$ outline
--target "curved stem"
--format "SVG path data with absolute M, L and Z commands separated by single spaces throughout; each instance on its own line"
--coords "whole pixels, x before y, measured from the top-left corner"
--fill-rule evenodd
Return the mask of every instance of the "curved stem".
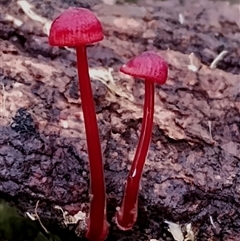
M 152 132 L 153 121 L 154 109 L 154 83 L 146 80 L 145 83 L 145 95 L 144 112 L 141 132 L 139 141 L 135 155 L 127 180 L 126 187 L 122 204 L 120 209 L 117 213 L 116 221 L 119 228 L 123 230 L 127 230 L 131 229 L 135 222 L 137 218 L 138 210 L 138 199 L 139 187 L 143 169 L 148 151 L 149 145 L 151 140 Z
M 87 57 L 86 48 L 85 46 L 79 46 L 76 48 L 77 54 L 77 66 L 78 70 L 79 84 L 81 96 L 81 101 L 83 112 L 88 150 L 90 170 L 90 212 L 88 222 L 88 230 L 86 236 L 89 240 L 94 241 L 103 241 L 107 237 L 108 231 L 108 224 L 106 220 L 106 197 L 104 175 L 102 157 L 100 141 L 95 110 L 94 103 L 89 74 Z

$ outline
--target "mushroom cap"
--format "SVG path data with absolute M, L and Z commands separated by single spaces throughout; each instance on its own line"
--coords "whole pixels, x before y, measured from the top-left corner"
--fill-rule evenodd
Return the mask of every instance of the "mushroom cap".
M 166 82 L 168 75 L 168 65 L 167 63 L 162 57 L 155 53 L 150 51 L 146 51 L 148 52 L 144 52 L 136 57 L 133 58 L 128 62 L 120 68 L 120 71 L 126 74 L 130 75 L 134 77 L 141 78 L 145 79 L 145 81 L 151 81 L 159 84 L 163 84 Z
M 83 8 L 78 8 L 74 7 L 70 8 L 57 17 L 53 22 L 50 29 L 49 40 L 49 44 L 53 46 L 57 46 L 61 47 L 65 46 L 74 47 L 82 45 L 86 45 L 91 44 L 95 42 L 101 41 L 103 38 L 103 32 L 102 27 L 100 22 L 97 18 L 90 10 Z

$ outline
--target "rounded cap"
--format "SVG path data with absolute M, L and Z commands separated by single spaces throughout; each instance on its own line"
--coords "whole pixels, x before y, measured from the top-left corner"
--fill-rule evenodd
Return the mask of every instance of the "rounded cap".
M 49 40 L 49 44 L 53 46 L 58 46 L 62 47 L 64 46 L 75 47 L 81 45 L 87 45 L 92 43 L 97 42 L 103 39 L 103 32 L 102 27 L 100 21 L 96 17 L 90 10 L 83 8 L 70 8 L 64 12 L 54 20 L 52 24 L 50 29 Z
M 155 53 L 150 51 L 148 52 L 144 52 L 138 56 L 133 58 L 127 63 L 120 68 L 120 71 L 126 74 L 130 75 L 134 77 L 141 78 L 145 79 L 147 81 L 151 81 L 155 82 L 159 84 L 163 84 L 166 82 L 168 75 L 168 65 L 167 63 L 162 57 Z

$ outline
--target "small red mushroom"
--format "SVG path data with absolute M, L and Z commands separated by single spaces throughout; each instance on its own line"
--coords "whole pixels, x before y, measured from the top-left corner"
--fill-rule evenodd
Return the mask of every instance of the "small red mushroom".
M 90 212 L 88 220 L 88 229 L 86 235 L 87 238 L 92 241 L 101 241 L 105 240 L 108 234 L 109 226 L 106 219 L 106 196 L 102 157 L 100 141 L 95 110 L 94 103 L 89 74 L 86 47 L 87 45 L 103 40 L 103 33 L 101 24 L 94 14 L 90 10 L 82 8 L 69 8 L 54 20 L 50 28 L 49 43 L 50 45 L 55 46 L 64 47 L 63 46 L 74 47 L 76 48 L 77 58 L 77 65 L 82 108 L 85 124 L 86 135 L 88 150 L 90 169 L 90 188 L 91 192 L 90 197 Z
M 153 52 L 145 52 L 140 55 L 132 59 L 125 65 L 120 68 L 120 71 L 126 74 L 130 75 L 134 77 L 145 79 L 145 97 L 143 118 L 141 132 L 139 141 L 135 155 L 127 180 L 123 201 L 116 215 L 116 222 L 118 227 L 122 230 L 127 230 L 131 229 L 136 221 L 138 212 L 138 199 L 139 187 L 143 169 L 148 150 L 150 144 L 152 133 L 154 110 L 154 87 L 155 83 L 159 84 L 163 84 L 166 82 L 168 74 L 168 66 L 164 59 L 155 53 Z

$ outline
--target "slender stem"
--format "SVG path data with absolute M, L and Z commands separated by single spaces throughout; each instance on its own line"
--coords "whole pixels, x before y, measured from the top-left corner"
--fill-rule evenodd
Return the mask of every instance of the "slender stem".
M 90 170 L 90 192 L 91 190 L 90 199 L 90 212 L 88 222 L 88 230 L 86 236 L 89 240 L 94 241 L 103 241 L 107 237 L 108 231 L 108 224 L 106 220 L 106 197 L 104 176 L 103 167 L 101 148 L 99 135 L 96 116 L 92 91 L 88 68 L 87 54 L 85 46 L 79 46 L 76 48 L 77 54 L 77 66 L 78 70 L 79 84 L 81 96 L 81 101 L 83 112 L 88 150 Z
M 144 112 L 141 132 L 139 141 L 135 155 L 127 180 L 126 187 L 122 204 L 120 210 L 118 211 L 116 221 L 119 228 L 123 230 L 127 230 L 131 229 L 135 222 L 137 218 L 138 212 L 138 199 L 139 187 L 143 169 L 148 151 L 149 145 L 151 140 L 152 132 L 153 121 L 154 109 L 154 83 L 146 80 L 145 83 L 145 95 Z

